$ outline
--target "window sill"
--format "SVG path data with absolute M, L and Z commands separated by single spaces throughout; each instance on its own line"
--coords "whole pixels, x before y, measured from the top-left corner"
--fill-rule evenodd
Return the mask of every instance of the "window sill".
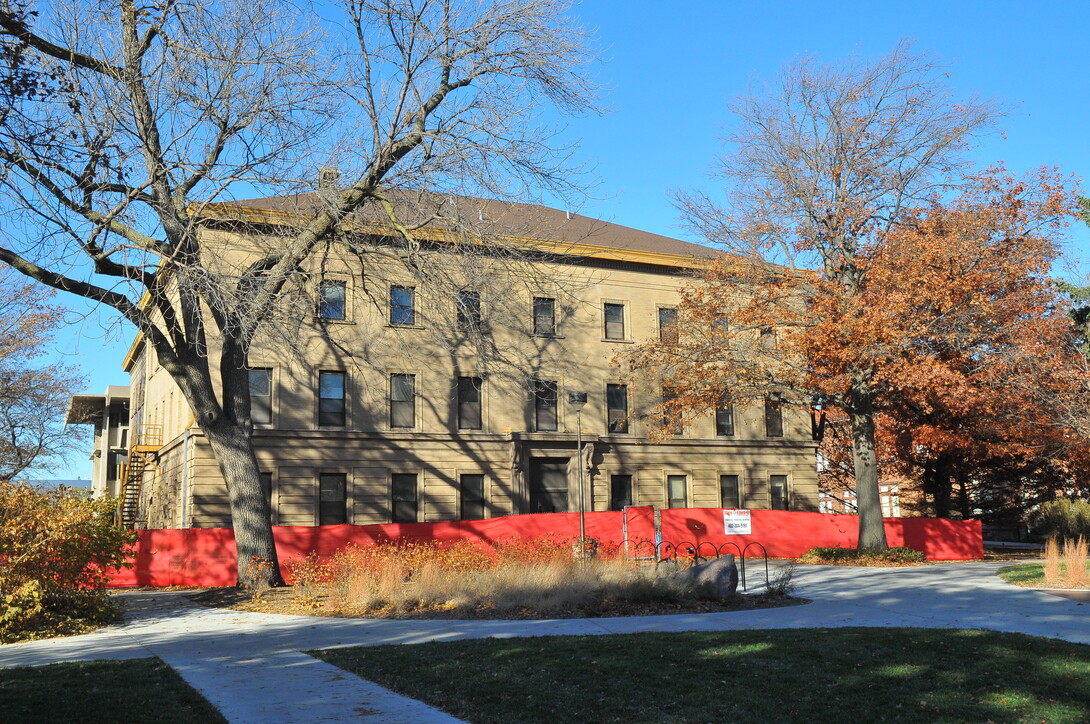
M 635 340 L 629 339 L 617 339 L 604 337 L 600 339 L 603 342 L 618 344 L 635 344 Z
M 545 334 L 533 333 L 530 337 L 541 339 L 566 339 L 565 335 L 555 334 Z
M 387 328 L 394 329 L 424 329 L 424 327 L 420 325 L 413 325 L 393 324 L 389 324 L 383 325 Z

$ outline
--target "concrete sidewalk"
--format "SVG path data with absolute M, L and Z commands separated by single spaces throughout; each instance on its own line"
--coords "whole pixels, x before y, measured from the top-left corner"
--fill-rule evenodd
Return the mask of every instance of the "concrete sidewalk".
M 961 563 L 899 569 L 799 566 L 796 594 L 814 601 L 809 605 L 741 612 L 614 618 L 518 621 L 411 621 L 344 619 L 243 613 L 198 607 L 179 592 L 122 592 L 128 608 L 125 623 L 83 636 L 0 646 L 0 667 L 37 665 L 61 661 L 160 657 L 234 722 L 282 721 L 447 722 L 458 721 L 419 702 L 395 694 L 299 652 L 307 650 L 340 646 L 396 644 L 492 637 L 620 634 L 641 632 L 862 626 L 949 628 L 980 628 L 1050 637 L 1090 644 L 1090 605 L 1009 585 L 993 574 L 1004 563 Z

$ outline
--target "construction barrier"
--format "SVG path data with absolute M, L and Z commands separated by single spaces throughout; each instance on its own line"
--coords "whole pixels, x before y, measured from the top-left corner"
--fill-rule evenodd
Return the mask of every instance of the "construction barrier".
M 657 543 L 676 551 L 706 547 L 720 548 L 730 542 L 743 549 L 748 543 L 761 543 L 771 557 L 796 557 L 814 546 L 856 547 L 858 521 L 857 516 L 765 510 L 749 510 L 750 533 L 726 533 L 723 508 L 666 509 L 657 512 L 661 522 L 656 529 L 656 511 L 649 506 L 638 506 L 622 512 L 587 512 L 585 518 L 587 536 L 609 545 L 622 546 L 625 540 Z M 548 536 L 561 540 L 579 537 L 579 513 L 554 513 L 506 516 L 484 520 L 425 523 L 297 527 L 273 526 L 273 533 L 282 570 L 287 576 L 289 565 L 313 552 L 324 557 L 350 544 L 363 545 L 394 541 L 478 541 L 484 543 L 515 539 L 531 540 Z M 142 529 L 130 560 L 134 567 L 122 570 L 113 578 L 113 587 L 150 586 L 231 586 L 237 579 L 236 549 L 232 529 Z M 926 553 L 929 560 L 972 560 L 984 556 L 980 522 L 921 518 L 887 518 L 884 525 L 890 546 L 904 545 Z

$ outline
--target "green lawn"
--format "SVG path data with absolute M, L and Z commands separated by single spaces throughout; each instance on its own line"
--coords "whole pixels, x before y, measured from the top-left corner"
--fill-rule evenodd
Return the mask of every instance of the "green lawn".
M 0 670 L 0 722 L 226 722 L 219 712 L 160 660 L 148 658 L 139 660 L 85 662 Z
M 1055 584 L 1046 584 L 1043 571 L 1044 565 L 1040 562 L 1026 563 L 1009 566 L 1000 569 L 997 573 L 1002 579 L 1011 584 L 1026 587 L 1051 587 Z M 1061 572 L 1066 574 L 1066 565 L 1061 564 Z M 1087 562 L 1087 571 L 1090 575 L 1090 562 Z M 1063 587 L 1063 580 L 1056 587 Z
M 781 722 L 1090 722 L 1090 646 L 1019 635 L 979 631 L 906 629 L 800 629 L 789 630 L 485 640 L 330 650 L 312 653 L 324 660 L 475 723 L 496 722 Z

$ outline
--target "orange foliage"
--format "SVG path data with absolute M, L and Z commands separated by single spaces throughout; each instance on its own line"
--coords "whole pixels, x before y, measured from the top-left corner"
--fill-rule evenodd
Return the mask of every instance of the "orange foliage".
M 840 259 L 852 269 L 828 268 L 803 273 L 729 256 L 717 262 L 700 285 L 684 290 L 679 312 L 682 336 L 675 344 L 647 343 L 628 357 L 634 378 L 647 375 L 672 387 L 678 409 L 709 411 L 726 392 L 736 399 L 755 399 L 773 389 L 801 402 L 809 394 L 850 413 L 854 408 L 853 391 L 862 388 L 872 394 L 878 428 L 879 458 L 919 470 L 939 457 L 959 462 L 1028 460 L 1062 454 L 1073 460 L 1088 457 L 1086 438 L 1053 414 L 1058 399 L 1071 408 L 1086 409 L 1088 375 L 1049 270 L 1058 253 L 1056 237 L 1073 217 L 1074 197 L 1055 174 L 1044 170 L 1025 180 L 1014 179 L 998 168 L 973 178 L 958 199 L 932 202 L 901 214 L 899 223 L 878 241 L 860 240 L 853 253 Z M 771 346 L 759 331 L 772 327 L 777 333 Z M 1057 466 L 1058 484 L 1068 484 L 1063 472 L 1076 466 Z M 931 490 L 948 502 L 950 495 Z

